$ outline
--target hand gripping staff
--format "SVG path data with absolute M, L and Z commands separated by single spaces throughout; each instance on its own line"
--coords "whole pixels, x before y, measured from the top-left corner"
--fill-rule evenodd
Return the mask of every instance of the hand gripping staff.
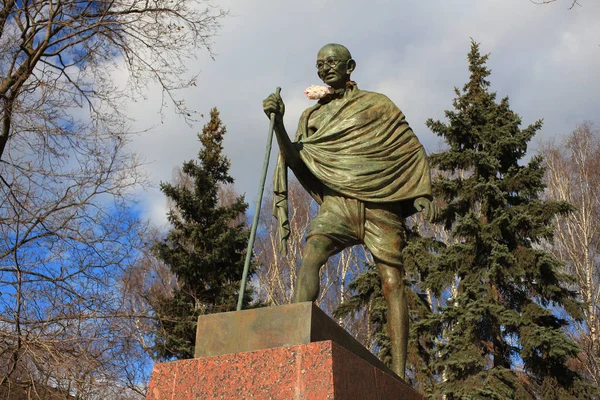
M 245 261 L 236 311 L 240 311 L 242 308 L 243 298 L 245 291 L 249 267 L 259 219 L 262 200 L 271 151 L 275 121 L 275 113 L 270 113 L 270 122 L 265 156 L 261 179 L 258 190 L 253 221 L 250 234 Z M 277 86 L 276 90 L 276 94 L 280 94 L 281 88 Z

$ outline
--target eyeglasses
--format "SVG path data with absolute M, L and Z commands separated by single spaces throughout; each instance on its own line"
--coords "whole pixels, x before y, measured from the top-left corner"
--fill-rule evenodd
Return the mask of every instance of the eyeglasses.
M 321 71 L 325 65 L 327 65 L 331 68 L 335 68 L 336 67 L 342 62 L 347 62 L 347 60 L 340 60 L 333 58 L 329 58 L 325 60 L 318 60 L 316 64 L 316 68 Z

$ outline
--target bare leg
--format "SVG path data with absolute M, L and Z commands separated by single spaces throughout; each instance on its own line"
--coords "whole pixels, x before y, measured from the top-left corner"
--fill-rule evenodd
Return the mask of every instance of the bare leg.
M 404 278 L 404 270 L 397 267 L 393 267 L 377 260 L 377 266 L 381 277 L 384 296 L 388 305 L 387 318 L 388 332 L 391 340 L 392 362 L 392 370 L 398 374 L 401 378 L 405 379 L 405 372 L 409 332 L 409 318 L 407 301 L 403 278 Z
M 339 250 L 333 241 L 328 237 L 321 235 L 315 235 L 309 237 L 303 250 L 303 258 L 297 279 L 293 302 L 315 301 L 319 294 L 320 285 L 319 272 L 320 268 L 326 263 L 329 257 Z

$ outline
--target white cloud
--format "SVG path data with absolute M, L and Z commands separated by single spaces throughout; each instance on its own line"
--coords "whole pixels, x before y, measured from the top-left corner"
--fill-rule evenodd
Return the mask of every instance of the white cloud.
M 598 119 L 600 83 L 596 72 L 600 63 L 600 2 L 584 1 L 582 6 L 569 11 L 561 1 L 540 7 L 524 0 L 399 2 L 390 0 L 357 1 L 307 0 L 300 2 L 286 2 L 274 0 L 220 1 L 231 13 L 218 36 L 214 38 L 215 62 L 202 52 L 198 53 L 198 62 L 190 66 L 191 73 L 200 72 L 197 87 L 184 93 L 189 107 L 207 116 L 211 107 L 217 106 L 228 129 L 225 150 L 233 162 L 231 170 L 238 191 L 245 193 L 249 204 L 254 202 L 263 161 L 268 121 L 262 110 L 262 100 L 280 84 L 286 105 L 286 126 L 290 135 L 294 134 L 300 112 L 312 104 L 302 94 L 305 87 L 318 82 L 314 65 L 316 53 L 324 43 L 339 42 L 349 47 L 359 66 L 353 76 L 361 88 L 383 92 L 400 107 L 428 150 L 437 149 L 437 140 L 424 125 L 425 118 L 443 118 L 443 111 L 451 107 L 454 86 L 462 86 L 468 77 L 466 56 L 470 46 L 469 37 L 481 43 L 481 51 L 491 54 L 488 65 L 492 70 L 491 83 L 499 97 L 509 96 L 514 111 L 522 115 L 525 125 L 544 117 L 545 123 L 543 135 L 553 136 L 570 132 L 578 122 Z M 191 128 L 175 115 L 166 113 L 163 125 L 159 113 L 160 93 L 157 87 L 149 87 L 148 99 L 129 105 L 129 114 L 138 121 L 136 128 L 157 127 L 134 140 L 133 148 L 151 162 L 147 168 L 154 182 L 170 180 L 173 168 L 196 156 L 199 148 L 196 136 L 206 118 Z M 163 196 L 156 188 L 144 194 L 147 215 L 160 223 L 165 222 L 157 217 L 165 204 Z

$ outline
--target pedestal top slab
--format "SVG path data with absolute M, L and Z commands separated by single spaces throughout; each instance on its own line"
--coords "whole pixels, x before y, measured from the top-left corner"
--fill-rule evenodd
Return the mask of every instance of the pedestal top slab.
M 312 302 L 302 302 L 293 304 L 206 315 L 198 317 L 195 353 L 195 357 L 199 358 L 304 344 L 315 342 L 330 340 L 349 350 L 364 360 L 394 376 L 398 377 L 366 348 L 349 334 Z

